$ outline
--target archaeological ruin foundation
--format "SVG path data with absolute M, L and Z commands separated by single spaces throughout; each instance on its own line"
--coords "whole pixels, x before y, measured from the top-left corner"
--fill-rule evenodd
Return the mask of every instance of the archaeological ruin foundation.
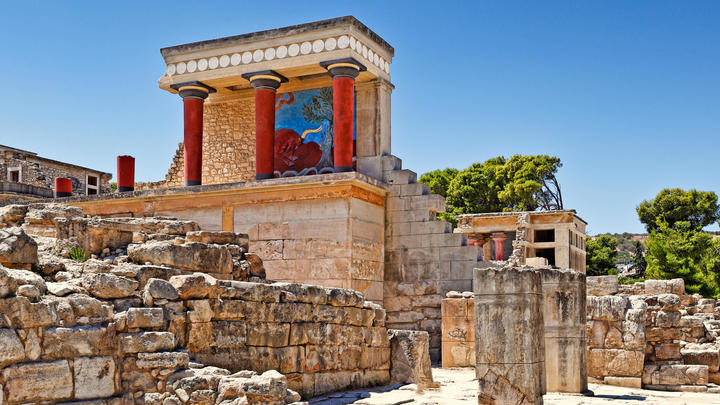
M 164 180 L 136 184 L 133 156 L 118 156 L 118 193 L 73 196 L 66 177 L 57 179 L 53 203 L 12 204 L 0 200 L 0 404 L 277 404 L 292 403 L 343 390 L 412 383 L 417 391 L 439 388 L 431 373 L 432 361 L 447 367 L 475 367 L 479 402 L 485 404 L 540 404 L 546 391 L 587 394 L 588 381 L 655 389 L 715 391 L 720 379 L 720 355 L 715 302 L 685 295 L 681 283 L 649 280 L 627 288 L 609 278 L 585 278 L 585 223 L 573 210 L 461 216 L 458 229 L 435 217 L 446 208 L 444 197 L 432 193 L 391 151 L 390 118 L 392 46 L 354 17 L 341 18 L 162 48 L 165 69 L 158 87 L 179 96 L 184 114 L 184 135 Z

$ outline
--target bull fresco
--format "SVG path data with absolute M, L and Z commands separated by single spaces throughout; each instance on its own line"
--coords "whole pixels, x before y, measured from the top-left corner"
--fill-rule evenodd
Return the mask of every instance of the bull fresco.
M 326 87 L 301 91 L 278 94 L 276 100 L 276 110 L 274 152 L 274 177 L 285 177 L 329 173 L 333 172 L 333 98 L 332 87 Z M 352 134 L 355 140 L 355 127 Z

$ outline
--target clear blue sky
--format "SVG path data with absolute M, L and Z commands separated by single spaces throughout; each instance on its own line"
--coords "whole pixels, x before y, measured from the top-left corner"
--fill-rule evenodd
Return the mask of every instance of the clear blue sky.
M 720 116 L 720 2 L 683 1 L 451 2 L 317 2 L 111 2 L 12 2 L 3 4 L 3 22 L 0 26 L 0 72 L 3 94 L 0 98 L 0 143 L 34 151 L 46 156 L 115 173 L 115 156 L 129 153 L 137 158 L 136 177 L 141 181 L 163 179 L 182 134 L 181 99 L 157 88 L 157 80 L 165 71 L 159 48 L 345 15 L 355 15 L 397 49 L 390 72 L 396 87 L 392 102 L 392 152 L 403 159 L 404 166 L 419 173 L 448 166 L 458 168 L 499 155 L 548 154 L 560 157 L 565 166 L 559 172 L 566 208 L 574 208 L 589 224 L 590 233 L 643 231 L 633 208 L 665 187 L 693 188 L 720 192 L 717 160 Z

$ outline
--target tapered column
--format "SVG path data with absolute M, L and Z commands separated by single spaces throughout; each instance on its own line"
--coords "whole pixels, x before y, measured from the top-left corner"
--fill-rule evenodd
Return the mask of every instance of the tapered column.
M 353 149 L 355 93 L 355 78 L 366 68 L 353 58 L 322 62 L 321 66 L 327 68 L 333 80 L 333 143 L 334 151 L 333 155 L 335 172 L 345 172 L 353 170 Z
M 134 191 L 134 175 L 135 161 L 134 157 L 126 155 L 117 156 L 117 190 L 121 192 Z
M 72 196 L 72 180 L 68 178 L 55 178 L 55 196 L 56 198 Z
M 506 239 L 506 236 L 504 232 L 493 232 L 491 236 L 492 240 L 494 244 L 495 252 L 495 260 L 499 261 L 503 261 L 503 254 L 504 250 L 503 243 Z
M 276 92 L 282 82 L 287 82 L 287 79 L 273 71 L 261 71 L 242 75 L 249 80 L 251 85 L 255 90 L 255 125 L 256 147 L 256 180 L 274 178 L 274 149 L 275 127 L 275 110 Z
M 199 82 L 188 82 L 170 86 L 171 88 L 176 89 L 183 100 L 184 108 L 184 168 L 185 186 L 192 186 L 202 184 L 202 147 L 203 125 L 203 114 L 204 100 L 208 97 L 209 93 L 214 93 L 215 89 Z

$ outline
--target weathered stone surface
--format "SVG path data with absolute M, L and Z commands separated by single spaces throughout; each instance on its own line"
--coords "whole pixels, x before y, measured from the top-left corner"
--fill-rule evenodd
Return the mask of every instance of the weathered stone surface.
M 58 316 L 53 307 L 49 302 L 43 301 L 36 303 L 31 303 L 27 297 L 15 297 L 0 299 L 0 314 L 4 314 L 6 319 L 11 323 L 4 326 L 11 326 L 17 328 L 26 328 L 52 325 L 57 321 Z
M 201 273 L 196 273 L 189 275 L 172 276 L 169 281 L 173 287 L 175 287 L 178 292 L 181 299 L 204 298 L 216 291 L 217 285 L 217 281 L 214 277 Z
M 8 366 L 8 365 L 22 361 L 25 357 L 24 346 L 13 329 L 0 329 L 0 368 Z
M 144 289 L 144 293 L 150 295 L 148 296 L 154 299 L 160 299 L 175 300 L 179 298 L 179 294 L 176 288 L 172 284 L 165 280 L 155 278 L 151 278 L 146 282 Z
M 10 276 L 9 271 L 0 265 L 0 299 L 9 295 L 14 295 L 17 289 L 17 283 L 16 279 Z
M 0 227 L 14 227 L 22 225 L 24 221 L 28 208 L 26 205 L 7 205 L 0 208 Z
M 19 227 L 14 227 L 10 228 L 0 228 L 0 264 L 12 268 L 29 269 L 29 266 L 38 263 L 38 257 L 37 253 L 38 245 L 31 237 L 27 235 L 23 229 Z
M 618 275 L 609 275 L 607 276 L 603 276 L 587 277 L 586 280 L 587 284 L 586 285 L 587 295 L 597 296 L 614 295 L 618 293 Z
M 164 324 L 164 313 L 162 308 L 129 308 L 127 311 L 127 328 L 144 328 L 148 329 L 161 328 Z
M 128 258 L 134 262 L 140 263 L 150 262 L 157 265 L 166 265 L 186 270 L 230 274 L 233 269 L 232 257 L 227 247 L 219 245 L 191 242 L 180 245 L 168 242 L 148 242 L 140 245 L 135 244 L 128 246 Z
M 429 355 L 429 336 L 427 332 L 423 331 L 397 330 L 391 328 L 388 333 L 391 345 L 391 369 L 390 367 L 391 384 L 398 383 L 412 383 L 427 387 L 433 384 L 431 367 L 431 363 Z
M 30 363 L 13 365 L 2 370 L 3 377 L 8 394 L 7 400 L 12 403 L 20 403 L 36 401 L 58 401 L 71 398 L 73 391 L 73 380 L 67 359 L 52 362 Z
M 113 342 L 109 340 L 107 328 L 96 326 L 78 326 L 70 328 L 62 327 L 54 327 L 44 330 L 42 348 L 43 358 L 47 359 L 66 358 L 72 358 L 82 356 L 96 356 L 104 352 L 108 352 L 111 347 Z
M 618 296 L 588 296 L 586 302 L 587 307 L 586 312 L 588 317 L 592 319 L 598 320 L 615 321 L 624 319 L 626 309 L 629 305 L 629 301 L 626 297 Z
M 667 364 L 665 365 L 649 365 L 645 367 L 642 376 L 643 384 L 662 385 L 706 385 L 708 381 L 708 367 L 704 365 L 681 365 Z
M 137 367 L 143 369 L 159 368 L 162 369 L 178 369 L 187 367 L 189 362 L 189 355 L 185 352 L 164 352 L 162 353 L 138 353 L 138 359 L 136 362 Z
M 239 246 L 247 249 L 249 241 L 248 235 L 247 234 L 224 231 L 191 231 L 186 234 L 185 237 L 188 242 L 197 242 L 209 244 L 230 244 Z
M 107 299 L 128 297 L 134 294 L 140 284 L 136 281 L 125 277 L 116 276 L 111 274 L 97 273 L 99 274 L 87 274 L 83 277 L 82 286 L 92 294 L 97 297 Z
M 66 296 L 74 293 L 87 294 L 87 290 L 82 287 L 78 285 L 67 282 L 47 282 L 46 285 L 48 292 L 53 295 L 60 297 Z
M 74 359 L 74 363 L 75 399 L 104 398 L 112 396 L 115 392 L 115 372 L 116 368 L 115 363 L 112 357 L 82 357 Z
M 36 274 L 31 271 L 23 270 L 17 270 L 9 269 L 8 273 L 10 277 L 14 278 L 18 287 L 25 285 L 30 285 L 35 286 L 40 293 L 44 295 L 47 290 L 46 284 L 42 277 Z
M 607 376 L 637 377 L 642 375 L 644 360 L 644 353 L 641 351 L 634 351 L 618 349 L 592 349 L 588 351 L 587 363 L 588 361 L 588 375 L 601 379 Z
M 701 344 L 691 343 L 684 346 L 680 351 L 684 364 L 695 365 L 704 365 L 708 366 L 708 371 L 712 373 L 718 372 L 720 368 L 720 347 L 714 344 Z
M 129 333 L 120 335 L 120 342 L 121 350 L 125 353 L 130 353 L 153 352 L 174 350 L 175 346 L 175 336 L 169 332 L 143 332 L 139 333 Z

